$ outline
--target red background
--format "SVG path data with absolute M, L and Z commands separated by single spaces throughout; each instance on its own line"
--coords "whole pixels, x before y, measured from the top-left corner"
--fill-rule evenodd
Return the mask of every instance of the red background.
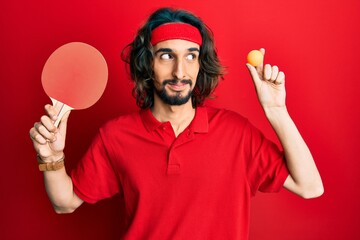
M 55 215 L 44 191 L 41 173 L 37 169 L 34 151 L 27 132 L 43 113 L 43 106 L 50 101 L 42 90 L 40 78 L 42 68 L 49 55 L 58 47 L 68 42 L 81 41 L 93 45 L 103 53 L 109 65 L 109 82 L 104 95 L 98 103 L 90 109 L 73 112 L 70 119 L 66 151 L 67 159 L 67 169 L 71 170 L 87 148 L 98 127 L 113 116 L 138 109 L 130 93 L 131 84 L 119 56 L 122 49 L 132 39 L 136 30 L 153 10 L 160 6 L 174 6 L 190 10 L 203 18 L 214 31 L 220 58 L 227 67 L 228 73 L 218 88 L 217 98 L 212 104 L 237 111 L 246 116 L 271 138 L 275 137 L 261 110 L 245 66 L 245 56 L 249 50 L 264 47 L 267 51 L 265 62 L 276 64 L 287 74 L 287 105 L 292 116 L 312 151 L 324 181 L 325 193 L 320 199 L 304 200 L 284 190 L 279 194 L 259 194 L 253 199 L 250 236 L 251 240 L 274 239 L 360 239 L 360 230 L 358 220 L 360 214 L 359 199 L 359 160 L 357 154 L 359 131 L 359 106 L 356 100 L 359 96 L 360 4 L 359 0 L 304 0 L 300 1 L 276 0 L 238 1 L 199 0 L 123 1 L 68 0 L 58 1 L 38 0 L 24 1 L 1 1 L 0 73 L 1 85 L 1 146 L 0 239 L 118 239 L 121 234 L 122 210 L 118 203 L 119 197 L 103 201 L 95 205 L 84 205 L 71 215 Z

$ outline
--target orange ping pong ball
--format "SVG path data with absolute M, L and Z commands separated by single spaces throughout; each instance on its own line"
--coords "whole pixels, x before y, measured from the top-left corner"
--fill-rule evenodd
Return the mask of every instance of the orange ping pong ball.
M 249 52 L 247 56 L 247 62 L 253 66 L 258 66 L 262 64 L 263 62 L 264 57 L 262 53 L 258 50 L 253 50 Z

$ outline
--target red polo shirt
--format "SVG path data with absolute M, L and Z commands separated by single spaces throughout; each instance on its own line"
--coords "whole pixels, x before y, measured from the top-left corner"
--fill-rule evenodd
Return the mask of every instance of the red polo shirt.
M 195 117 L 189 126 L 176 138 L 169 122 L 161 123 L 154 118 L 150 110 L 144 110 L 112 120 L 102 127 L 87 153 L 72 174 L 75 193 L 86 202 L 93 203 L 120 193 L 125 199 L 128 223 L 128 229 L 124 239 L 198 239 L 214 240 L 225 239 L 248 239 L 250 198 L 258 191 L 273 192 L 280 190 L 288 174 L 283 158 L 283 154 L 274 143 L 269 141 L 243 117 L 236 113 L 230 111 L 204 107 L 197 107 Z

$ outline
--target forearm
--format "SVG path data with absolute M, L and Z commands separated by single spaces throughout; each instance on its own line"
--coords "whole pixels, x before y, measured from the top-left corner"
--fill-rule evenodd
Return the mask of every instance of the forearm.
M 54 208 L 57 213 L 70 213 L 74 211 L 78 207 L 84 202 L 74 193 L 73 189 L 73 185 L 72 181 L 70 177 L 66 172 L 65 167 L 64 167 L 56 171 L 44 171 L 44 182 L 47 193 L 50 200 Z
M 293 121 L 287 111 L 286 107 L 274 108 L 264 109 L 267 117 L 269 121 L 276 133 L 283 147 L 287 165 L 290 175 L 284 185 L 289 190 L 305 198 L 317 197 L 321 195 L 323 191 L 322 181 L 311 153 Z

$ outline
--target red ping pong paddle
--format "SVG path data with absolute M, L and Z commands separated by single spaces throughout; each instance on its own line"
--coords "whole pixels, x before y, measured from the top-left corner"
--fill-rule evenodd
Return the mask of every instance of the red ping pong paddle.
M 87 44 L 79 42 L 71 42 L 60 47 L 52 53 L 44 65 L 41 78 L 42 78 L 42 85 L 45 92 L 51 99 L 54 107 L 61 109 L 59 111 L 58 117 L 54 124 L 57 126 L 65 113 L 73 109 L 84 109 L 89 107 L 96 103 L 104 92 L 107 83 L 108 75 L 108 70 L 106 62 L 101 53 L 95 48 Z

